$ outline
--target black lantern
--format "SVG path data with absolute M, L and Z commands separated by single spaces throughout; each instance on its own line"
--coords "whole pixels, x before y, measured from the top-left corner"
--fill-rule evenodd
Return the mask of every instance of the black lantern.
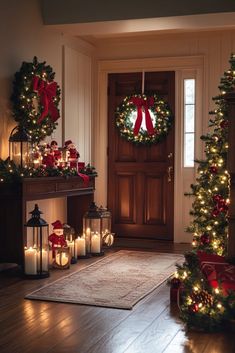
M 101 232 L 103 243 L 104 245 L 110 247 L 112 244 L 113 246 L 114 238 L 114 233 L 111 233 L 111 221 L 112 217 L 111 216 L 111 212 L 106 208 L 102 208 L 104 207 L 100 206 L 99 211 L 101 215 Z
M 23 127 L 19 125 L 14 128 L 11 132 L 9 139 L 9 154 L 10 158 L 17 166 L 27 168 L 25 167 L 29 166 L 30 160 L 30 155 L 31 139 L 24 128 Z
M 49 276 L 49 243 L 48 238 L 49 232 L 48 223 L 39 216 L 43 213 L 39 209 L 36 203 L 34 210 L 30 212 L 32 216 L 25 225 L 27 231 L 26 234 L 26 238 L 24 254 L 24 272 L 27 277 L 32 278 L 44 278 Z
M 75 237 L 75 232 L 74 228 L 73 228 L 67 224 L 64 224 L 63 226 L 64 234 L 67 244 L 68 247 L 70 252 L 71 258 L 71 264 L 73 264 L 77 263 L 77 245 Z
M 86 248 L 87 254 L 90 254 L 96 256 L 100 256 L 104 254 L 102 248 L 102 218 L 98 208 L 94 202 L 92 202 L 89 209 L 85 214 L 83 218 L 83 233 L 85 234 L 86 244 Z

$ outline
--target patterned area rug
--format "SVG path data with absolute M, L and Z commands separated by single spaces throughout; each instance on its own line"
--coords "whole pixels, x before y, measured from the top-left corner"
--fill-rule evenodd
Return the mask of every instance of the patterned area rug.
M 37 290 L 26 296 L 27 299 L 32 299 L 52 301 L 73 303 L 98 306 L 125 309 L 131 309 L 138 302 L 157 287 L 169 278 L 175 272 L 175 264 L 182 262 L 184 256 L 175 254 L 122 250 L 103 258 L 84 268 L 75 272 Z

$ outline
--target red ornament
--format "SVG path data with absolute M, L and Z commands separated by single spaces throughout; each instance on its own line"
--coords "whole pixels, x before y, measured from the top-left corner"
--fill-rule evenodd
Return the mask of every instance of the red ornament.
M 222 200 L 222 196 L 219 194 L 217 194 L 213 196 L 213 201 L 217 203 Z
M 200 238 L 201 244 L 205 245 L 210 243 L 210 237 L 208 233 L 203 233 L 205 234 L 202 234 Z
M 227 127 L 228 127 L 228 123 L 229 125 L 228 120 L 224 120 L 220 123 L 220 127 L 223 129 Z
M 199 308 L 198 304 L 196 303 L 193 304 L 189 306 L 189 310 L 195 313 L 198 312 Z
M 215 217 L 217 217 L 219 215 L 220 211 L 216 208 L 214 208 L 212 212 L 212 216 Z
M 219 169 L 215 166 L 211 166 L 210 168 L 210 172 L 213 174 L 217 174 L 218 170 Z

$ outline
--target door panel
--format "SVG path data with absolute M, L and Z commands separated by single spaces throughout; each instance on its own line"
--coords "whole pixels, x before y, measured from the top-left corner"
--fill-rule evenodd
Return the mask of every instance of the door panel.
M 142 81 L 142 73 L 133 73 L 110 74 L 108 80 L 109 88 L 108 109 L 108 206 L 113 215 L 113 231 L 120 237 L 129 237 L 157 239 L 173 239 L 173 199 L 174 191 L 173 172 L 169 181 L 169 177 L 168 168 L 174 166 L 174 126 L 170 131 L 167 137 L 161 142 L 150 146 L 140 145 L 136 145 L 127 141 L 120 135 L 115 123 L 115 111 L 117 107 L 126 96 L 136 93 L 141 93 Z M 145 74 L 145 93 L 149 95 L 155 93 L 168 102 L 173 113 L 174 113 L 174 91 L 175 89 L 174 72 L 150 72 Z

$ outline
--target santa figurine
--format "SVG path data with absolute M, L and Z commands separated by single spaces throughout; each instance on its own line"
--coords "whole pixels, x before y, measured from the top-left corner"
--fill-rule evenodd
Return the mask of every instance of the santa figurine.
M 53 259 L 55 256 L 55 250 L 56 248 L 67 247 L 67 243 L 64 236 L 64 231 L 62 223 L 58 220 L 56 220 L 56 221 L 52 223 L 53 229 L 53 233 L 49 235 L 49 238 L 48 238 L 51 244 L 52 248 L 52 253 Z
M 58 147 L 58 143 L 54 140 L 53 140 L 50 145 L 50 149 L 52 154 L 53 154 L 55 160 L 55 164 L 58 165 L 62 157 L 62 154 Z
M 74 168 L 77 169 L 78 164 L 78 160 L 80 156 L 79 152 L 78 152 L 74 143 L 70 140 L 69 140 L 65 142 L 65 145 L 67 157 L 69 164 L 70 168 Z
M 55 160 L 54 156 L 51 152 L 50 148 L 50 144 L 49 146 L 48 144 L 43 155 L 42 161 L 42 165 L 46 168 L 53 168 L 55 165 Z

